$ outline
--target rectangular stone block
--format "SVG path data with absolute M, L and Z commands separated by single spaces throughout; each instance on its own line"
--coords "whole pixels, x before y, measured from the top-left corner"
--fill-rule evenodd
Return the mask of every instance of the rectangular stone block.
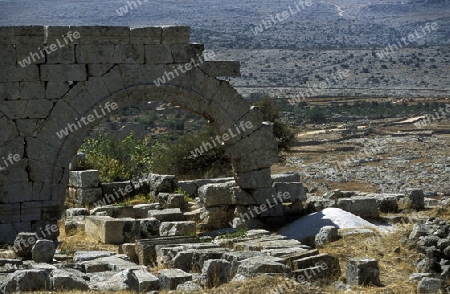
M 128 219 L 116 219 L 106 216 L 87 216 L 86 219 L 85 231 L 87 235 L 97 239 L 106 244 L 119 244 L 124 243 L 125 238 L 124 234 L 124 230 L 126 223 L 135 220 Z
M 236 179 L 236 183 L 242 188 L 251 188 L 268 187 L 268 184 L 269 186 L 271 182 L 270 175 L 270 168 L 265 168 L 267 169 L 263 169 L 245 173 L 242 173 L 235 176 Z
M 222 205 L 230 205 L 234 204 L 232 194 L 231 188 L 235 186 L 235 182 L 230 182 L 226 183 L 208 184 L 201 186 L 198 191 L 200 199 L 205 207 L 210 207 Z
M 77 44 L 130 44 L 130 28 L 123 26 L 48 26 L 48 38 L 53 39 L 57 38 L 62 39 L 62 35 L 66 36 L 69 31 L 73 33 L 77 31 L 80 35 L 80 38 L 74 40 L 70 43 Z
M 12 45 L 0 45 L 0 64 L 7 64 L 12 65 L 16 64 L 17 60 L 16 50 L 14 46 Z
M 163 44 L 159 44 L 155 45 L 146 45 L 144 46 L 145 50 L 145 63 L 148 64 L 164 64 L 173 63 L 173 58 L 171 50 L 169 45 Z
M 76 49 L 76 63 L 96 63 L 100 64 L 107 63 L 114 63 L 114 49 L 115 45 L 78 45 Z
M 362 196 L 356 196 L 351 198 L 342 198 L 338 199 L 337 206 L 338 207 L 346 211 L 350 212 L 363 218 L 375 218 L 379 217 L 379 211 L 378 204 L 375 198 L 369 198 Z
M 85 170 L 81 171 L 71 171 L 69 174 L 69 186 L 71 186 L 81 188 L 94 188 L 99 187 L 100 182 L 98 170 Z
M 29 65 L 25 67 L 18 65 L 3 65 L 0 74 L 0 81 L 4 82 L 27 81 L 39 81 L 39 70 L 37 65 Z
M 31 202 L 25 202 L 21 203 L 20 211 L 21 217 L 21 221 L 35 221 L 40 220 L 42 219 L 42 215 L 43 201 L 33 201 Z
M 9 100 L 13 100 L 20 99 L 20 86 L 19 82 L 12 82 L 8 83 L 0 83 L 0 99 Z
M 132 45 L 115 45 L 114 50 L 114 62 L 117 63 L 124 63 L 128 64 L 132 63 L 137 64 L 135 63 L 140 64 L 144 63 L 144 45 L 134 44 Z
M 281 195 L 287 195 L 290 197 L 283 197 L 286 198 L 283 202 L 301 202 L 306 200 L 306 192 L 301 182 L 292 182 L 288 183 L 282 182 L 275 182 L 272 186 L 276 189 L 276 193 L 278 196 L 281 192 Z
M 240 62 L 238 61 L 205 61 L 200 67 L 206 71 L 210 76 L 217 77 L 239 77 L 241 76 L 240 67 Z
M 102 76 L 104 74 L 110 69 L 114 66 L 114 64 L 108 63 L 104 64 L 88 64 L 88 72 L 89 76 L 98 77 Z
M 20 82 L 20 93 L 21 99 L 27 100 L 30 99 L 41 99 L 45 98 L 45 82 Z
M 21 221 L 20 216 L 20 205 L 19 203 L 15 203 L 13 204 L 0 204 L 0 213 L 2 222 L 6 223 L 13 222 L 19 222 Z
M 71 198 L 74 203 L 80 206 L 92 206 L 98 201 L 103 198 L 102 197 L 102 189 L 100 188 L 76 188 L 71 191 Z
M 57 82 L 49 81 L 46 86 L 46 90 L 45 97 L 50 99 L 57 98 L 61 98 L 64 94 L 68 92 L 69 88 L 68 82 L 62 81 Z
M 72 43 L 68 44 L 65 44 L 63 48 L 58 45 L 56 50 L 51 51 L 51 53 L 47 54 L 47 58 L 46 63 L 49 64 L 71 64 L 75 63 L 75 45 Z M 57 40 L 52 41 L 54 42 L 47 41 L 48 46 L 55 46 L 56 43 L 57 45 Z M 55 47 L 51 47 L 52 49 Z
M 46 62 L 46 54 L 47 54 L 44 49 L 44 45 L 42 44 L 20 44 L 22 45 L 17 45 L 17 63 L 18 65 L 23 64 L 41 64 Z
M 87 78 L 86 66 L 83 64 L 57 64 L 53 65 L 43 64 L 41 67 L 41 80 L 44 81 L 85 81 Z
M 141 265 L 156 265 L 156 254 L 155 245 L 166 245 L 170 244 L 172 245 L 176 244 L 193 243 L 198 243 L 200 239 L 196 236 L 171 236 L 169 237 L 160 237 L 149 239 L 142 239 L 136 241 L 136 253 L 138 257 L 139 263 Z
M 172 50 L 172 55 L 175 63 L 179 63 L 190 62 L 193 57 L 194 59 L 193 61 L 197 64 L 202 64 L 204 61 L 202 54 L 204 50 L 204 46 L 203 44 L 195 43 L 191 43 L 189 44 L 171 44 L 170 47 L 171 52 Z
M 190 27 L 188 26 L 163 26 L 162 29 L 162 35 L 161 44 L 165 44 L 188 43 L 189 39 L 190 31 Z
M 140 28 L 132 28 L 131 31 L 130 40 L 130 44 L 160 44 L 161 42 L 162 32 L 162 28 L 160 27 L 144 27 Z
M 274 183 L 279 182 L 301 182 L 300 174 L 297 172 L 287 172 L 289 173 L 276 174 L 272 174 L 272 176 L 271 176 Z
M 45 35 L 44 26 L 6 26 L 0 28 L 0 44 L 44 44 L 45 39 Z

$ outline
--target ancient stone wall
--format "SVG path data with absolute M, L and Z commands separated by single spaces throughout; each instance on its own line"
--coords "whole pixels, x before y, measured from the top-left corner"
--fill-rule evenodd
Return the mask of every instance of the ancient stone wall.
M 263 122 L 262 113 L 248 104 L 229 83 L 215 77 L 239 75 L 239 63 L 230 61 L 205 61 L 203 45 L 189 43 L 189 27 L 177 26 L 133 28 L 122 27 L 82 26 L 78 27 L 40 26 L 21 26 L 17 27 L 0 27 L 0 242 L 11 242 L 19 231 L 39 230 L 47 222 L 55 221 L 59 216 L 65 195 L 65 189 L 68 182 L 68 165 L 85 138 L 102 119 L 125 107 L 139 102 L 160 100 L 174 104 L 207 118 L 220 137 L 215 142 L 224 142 L 232 162 L 236 183 L 243 189 L 255 189 L 271 186 L 270 167 L 277 157 L 277 145 L 270 124 Z

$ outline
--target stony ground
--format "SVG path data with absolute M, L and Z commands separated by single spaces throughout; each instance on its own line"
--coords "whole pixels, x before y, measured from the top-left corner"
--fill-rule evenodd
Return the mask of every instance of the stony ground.
M 422 189 L 427 196 L 437 196 L 450 195 L 450 183 L 448 179 L 450 172 L 450 123 L 446 121 L 431 124 L 420 130 L 411 124 L 403 125 L 397 125 L 382 120 L 371 122 L 370 127 L 373 131 L 369 135 L 363 129 L 349 137 L 345 138 L 341 135 L 341 131 L 328 131 L 324 133 L 314 133 L 314 131 L 325 129 L 336 129 L 337 125 L 310 126 L 299 131 L 297 146 L 293 148 L 293 152 L 287 155 L 286 164 L 273 166 L 274 172 L 299 170 L 302 174 L 303 183 L 311 190 L 319 195 L 327 190 L 334 189 L 357 191 L 392 193 L 400 193 L 407 187 L 417 187 Z

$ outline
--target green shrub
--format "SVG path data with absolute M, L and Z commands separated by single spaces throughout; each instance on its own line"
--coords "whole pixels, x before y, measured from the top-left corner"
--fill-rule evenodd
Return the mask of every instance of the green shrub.
M 209 128 L 199 132 L 189 132 L 174 140 L 164 137 L 158 140 L 151 148 L 152 159 L 151 168 L 152 172 L 163 174 L 174 174 L 182 178 L 187 179 L 200 178 L 204 177 L 208 178 L 228 176 L 232 176 L 231 164 L 229 159 L 225 154 L 225 149 L 220 144 L 202 153 L 196 153 L 195 150 L 201 147 L 203 143 L 211 142 L 211 138 L 218 135 Z
M 316 106 L 312 107 L 314 108 L 309 109 L 306 113 L 306 118 L 309 122 L 318 123 L 326 122 L 326 116 L 324 112 L 320 107 Z
M 278 146 L 278 151 L 288 151 L 290 147 L 293 143 L 295 138 L 295 134 L 291 128 L 281 119 L 280 110 L 277 106 L 272 98 L 264 97 L 254 105 L 259 107 L 263 114 L 263 120 L 268 121 L 273 123 L 273 133 L 277 140 Z
M 86 154 L 86 165 L 94 169 L 99 170 L 100 180 L 103 182 L 109 182 L 129 180 L 150 172 L 150 165 L 151 161 L 149 148 L 147 147 L 148 139 L 139 140 L 133 133 L 121 141 L 117 136 L 106 134 L 101 134 L 87 139 L 80 149 Z

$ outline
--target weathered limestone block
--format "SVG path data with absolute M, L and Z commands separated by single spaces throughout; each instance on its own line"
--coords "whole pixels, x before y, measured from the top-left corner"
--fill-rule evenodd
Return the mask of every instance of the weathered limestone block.
M 209 230 L 218 229 L 226 227 L 230 227 L 230 223 L 233 218 L 234 210 L 233 206 L 223 205 L 225 206 L 218 206 L 206 208 L 202 208 L 201 212 L 200 217 L 201 222 L 200 227 L 201 230 Z
M 408 188 L 406 191 L 406 196 L 409 201 L 409 204 L 410 208 L 418 210 L 423 210 L 425 206 L 424 201 L 425 196 L 424 195 L 423 191 L 420 189 L 416 189 Z
M 307 199 L 306 194 L 306 192 L 301 182 L 275 182 L 272 186 L 276 188 L 276 195 L 279 195 L 281 192 L 281 195 L 289 195 L 289 198 L 285 197 L 283 197 L 284 201 L 282 202 L 301 202 L 306 200 Z
M 130 40 L 130 44 L 161 44 L 162 28 L 160 27 L 142 27 L 140 28 L 131 28 Z
M 315 244 L 316 248 L 322 247 L 323 246 L 328 243 L 329 243 L 338 239 L 338 231 L 336 227 L 332 226 L 325 226 L 320 229 L 319 233 L 315 236 Z
M 178 184 L 179 188 L 193 197 L 197 197 L 198 196 L 197 191 L 199 187 L 197 186 L 196 181 L 192 180 L 194 181 L 179 181 Z
M 139 236 L 139 222 L 134 219 L 128 218 L 115 219 L 108 216 L 87 216 L 86 219 L 86 223 L 85 230 L 87 235 L 97 239 L 106 244 L 118 244 L 126 242 L 132 242 L 136 240 Z
M 0 47 L 0 64 L 3 64 L 1 65 L 7 64 L 12 65 L 17 64 L 17 55 L 15 46 L 11 44 L 1 44 Z M 19 55 L 20 59 L 21 55 Z
M 297 279 L 301 275 L 307 277 L 308 275 L 311 276 L 311 269 L 320 270 L 321 274 L 320 273 L 319 277 L 326 277 L 327 279 L 331 279 L 339 277 L 341 273 L 339 263 L 339 259 L 330 255 L 326 253 L 319 254 L 302 258 L 293 262 L 294 269 L 293 274 Z
M 335 207 L 336 205 L 336 201 L 318 196 L 308 196 L 306 203 L 307 210 L 311 212 L 318 212 L 326 208 L 331 207 Z
M 205 63 L 201 65 L 201 68 L 205 70 L 209 75 L 216 77 L 222 76 L 227 77 L 239 77 L 241 76 L 240 67 L 240 62 L 234 61 L 206 61 Z
M 68 190 L 68 196 L 69 196 L 67 200 L 78 206 L 93 206 L 98 201 L 102 199 L 102 189 L 100 188 L 75 188 L 69 187 Z
M 379 275 L 380 273 L 377 259 L 361 258 L 353 258 L 347 261 L 346 272 L 347 283 L 351 285 L 379 285 L 380 283 Z
M 160 287 L 159 279 L 155 276 L 144 269 L 139 269 L 141 270 L 134 270 L 133 273 L 137 281 L 138 288 L 135 290 L 141 293 L 147 293 L 150 291 L 157 291 L 161 288 Z
M 263 169 L 239 174 L 235 174 L 236 182 L 241 188 L 253 188 L 255 189 L 263 187 L 267 187 L 269 186 L 271 181 L 270 176 L 270 169 L 268 168 L 263 168 Z
M 211 259 L 204 262 L 201 274 L 201 284 L 208 288 L 212 288 L 217 287 L 225 283 L 227 283 L 232 279 L 231 272 L 232 266 L 230 262 L 222 259 Z
M 146 45 L 144 46 L 145 50 L 145 63 L 150 64 L 164 64 L 173 63 L 173 59 L 171 50 L 169 45 L 163 44 L 158 44 L 154 45 Z
M 187 205 L 183 194 L 160 193 L 159 193 L 157 197 L 156 197 L 159 202 L 161 207 L 170 208 L 179 208 L 183 210 L 186 209 Z
M 442 279 L 435 278 L 429 277 L 423 277 L 419 283 L 418 284 L 417 289 L 417 293 L 419 294 L 423 294 L 428 293 L 426 294 L 437 293 L 442 293 L 441 291 L 443 290 L 444 282 Z
M 221 183 L 207 184 L 200 187 L 198 191 L 199 196 L 202 203 L 206 208 L 222 205 L 230 205 L 234 204 L 232 195 L 231 188 L 235 186 L 234 180 L 226 183 Z
M 149 204 L 142 204 L 134 205 L 133 208 L 135 216 L 135 218 L 139 219 L 143 219 L 148 217 L 148 212 L 151 210 L 157 210 L 160 208 L 160 204 L 158 203 L 151 203 Z
M 175 191 L 177 189 L 178 185 L 178 181 L 174 175 L 164 175 L 154 174 L 150 173 L 148 176 L 148 180 L 150 187 L 151 191 L 160 192 L 166 192 L 170 193 Z
M 161 222 L 157 219 L 153 217 L 151 218 L 140 219 L 140 228 L 141 234 L 144 238 L 148 238 L 156 236 L 158 236 L 160 231 Z
M 81 64 L 56 64 L 52 65 L 46 64 L 40 65 L 41 75 L 41 81 L 86 81 L 87 77 L 86 69 L 85 65 Z
M 164 44 L 169 44 L 186 43 L 189 41 L 190 27 L 188 26 L 163 26 L 162 29 L 162 36 L 161 43 Z
M 364 218 L 375 218 L 379 217 L 379 211 L 377 202 L 375 198 L 370 198 L 362 196 L 356 196 L 351 198 L 342 198 L 337 201 L 337 206 L 342 209 Z
M 98 187 L 100 183 L 100 179 L 98 174 L 98 170 L 92 169 L 88 170 L 78 171 L 71 171 L 69 174 L 69 186 L 80 188 L 96 188 Z
M 148 217 L 153 217 L 157 219 L 162 222 L 165 221 L 184 221 L 184 217 L 183 214 L 179 208 L 170 208 L 172 209 L 154 210 L 149 210 L 148 213 Z
M 290 277 L 291 271 L 288 267 L 281 263 L 280 264 L 280 259 L 268 256 L 258 256 L 256 257 L 252 257 L 241 261 L 237 269 L 237 274 L 246 277 L 252 277 L 257 276 L 261 274 L 278 275 Z
M 78 45 L 76 49 L 76 59 L 77 63 L 83 63 L 87 64 L 92 63 L 104 64 L 117 63 L 117 64 L 124 63 L 144 63 L 144 46 L 136 44 L 130 45 L 120 45 Z
M 301 182 L 300 174 L 297 172 L 286 172 L 288 173 L 276 174 L 272 174 L 272 176 L 271 177 L 274 183 L 282 182 L 286 183 L 291 182 Z
M 191 59 L 194 58 L 194 62 L 197 64 L 203 63 L 204 61 L 202 54 L 204 50 L 204 46 L 203 44 L 195 43 L 190 43 L 188 44 L 172 44 L 171 43 L 170 48 L 172 52 L 173 60 L 174 63 L 180 63 L 191 62 Z
M 48 274 L 45 270 L 35 269 L 28 269 L 26 270 L 19 270 L 13 273 L 9 274 L 6 278 L 6 285 L 7 293 L 15 291 L 41 291 L 46 290 L 50 288 L 50 282 Z
M 43 82 L 20 82 L 20 98 L 23 100 L 40 99 L 45 97 L 45 83 Z
M 195 235 L 196 233 L 196 223 L 191 221 L 177 221 L 179 222 L 173 221 L 175 222 L 163 222 L 160 224 L 159 231 L 159 235 L 162 236 L 178 236 Z
M 51 272 L 50 277 L 51 289 L 62 291 L 63 290 L 67 291 L 80 290 L 84 291 L 89 289 L 89 288 L 86 282 L 82 277 L 81 274 L 76 274 L 77 271 L 69 271 L 60 269 L 56 269 Z
M 175 290 L 179 284 L 192 280 L 192 275 L 183 271 L 179 269 L 165 269 L 158 272 L 158 276 L 161 290 Z
M 19 232 L 14 240 L 14 244 L 13 249 L 18 257 L 31 258 L 32 256 L 32 246 L 36 243 L 37 239 L 36 235 L 35 233 L 27 232 Z
M 212 259 L 221 259 L 223 254 L 229 250 L 225 248 L 195 248 L 182 251 L 178 252 L 174 258 L 173 256 L 173 267 L 183 270 L 187 272 L 201 272 L 205 261 Z
M 0 32 L 0 44 L 15 44 L 19 45 L 26 44 L 36 44 L 38 47 L 38 44 L 44 44 L 45 39 L 44 30 L 44 26 L 40 26 L 36 25 L 37 26 L 11 26 L 1 27 Z
M 2 66 L 2 70 L 3 69 L 0 73 L 0 81 L 5 82 L 11 82 L 32 81 L 39 81 L 39 69 L 37 65 L 29 65 L 25 67 L 22 67 L 18 65 L 6 65 Z

